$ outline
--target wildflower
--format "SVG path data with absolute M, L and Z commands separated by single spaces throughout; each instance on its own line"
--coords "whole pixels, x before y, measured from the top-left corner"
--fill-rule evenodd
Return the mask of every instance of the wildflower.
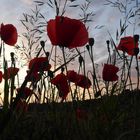
M 134 42 L 134 37 L 128 36 L 126 37 L 121 38 L 120 42 L 117 48 L 117 49 L 127 53 L 127 54 L 131 55 L 135 55 L 134 49 L 137 48 L 138 48 L 138 42 Z
M 80 21 L 75 19 L 71 19 L 67 17 L 60 16 L 56 16 L 56 18 L 49 21 L 47 27 L 47 32 L 49 37 L 52 44 L 53 45 L 58 45 L 64 47 L 68 47 L 69 49 L 77 47 L 80 47 L 84 45 L 88 42 L 88 33 L 86 28 L 84 24 Z
M 27 99 L 30 95 L 34 94 L 33 90 L 29 89 L 31 88 L 25 87 L 22 92 L 23 92 L 22 100 L 23 99 Z M 19 93 L 20 89 L 21 88 L 17 88 L 17 92 Z
M 5 24 L 7 25 L 1 24 L 0 31 L 0 35 L 2 40 L 7 44 L 12 46 L 16 44 L 18 36 L 17 31 L 17 29 L 15 28 L 16 27 L 11 24 Z
M 70 82 L 76 83 L 77 81 L 77 77 L 78 79 L 77 74 L 74 70 L 69 70 L 67 73 L 67 77 Z
M 104 81 L 114 81 L 118 80 L 118 76 L 116 74 L 119 70 L 119 68 L 111 64 L 104 64 L 103 73 L 102 71 L 102 76 Z
M 17 75 L 17 74 L 19 70 L 19 68 L 14 67 L 10 67 L 8 68 L 7 68 L 3 75 L 4 80 L 5 79 L 9 79 Z
M 90 88 L 91 84 L 91 82 L 89 78 L 83 75 L 78 74 L 77 77 L 78 80 L 77 81 L 75 84 L 78 86 L 83 87 L 81 88 L 86 88 L 86 89 Z
M 41 78 L 39 73 L 37 72 L 32 72 L 29 76 L 28 73 L 30 71 L 27 71 L 26 79 L 27 79 L 29 83 L 29 81 L 32 82 L 36 82 L 40 80 L 40 78 Z
M 82 87 L 83 88 L 90 88 L 91 84 L 91 83 L 90 79 L 83 75 L 78 74 L 74 71 L 73 70 L 69 70 L 67 74 L 67 77 L 69 81 L 74 83 L 78 86 Z
M 40 58 L 35 58 L 30 61 L 29 64 L 29 68 L 30 70 L 33 66 L 34 67 L 32 72 L 35 72 L 46 71 L 50 70 L 51 66 L 48 61 L 48 58 L 46 57 L 38 57 Z
M 63 102 L 64 98 L 65 100 L 69 92 L 69 86 L 67 81 L 67 77 L 62 73 L 61 73 L 57 75 L 56 76 L 56 77 L 51 80 L 51 83 L 55 85 L 56 85 L 57 89 L 58 87 L 59 95 L 62 99 Z

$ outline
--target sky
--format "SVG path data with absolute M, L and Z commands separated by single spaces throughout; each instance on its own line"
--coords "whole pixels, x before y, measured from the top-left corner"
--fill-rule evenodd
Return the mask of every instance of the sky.
M 107 57 L 106 40 L 107 40 L 111 39 L 108 33 L 108 30 L 114 39 L 117 29 L 119 29 L 120 19 L 124 19 L 122 13 L 116 8 L 111 7 L 111 5 L 104 5 L 108 2 L 105 0 L 88 0 L 92 2 L 89 8 L 89 11 L 94 11 L 92 12 L 96 15 L 93 17 L 93 21 L 89 24 L 88 23 L 89 29 L 89 37 L 93 37 L 95 39 L 94 52 L 95 62 L 97 63 L 101 63 L 105 61 L 106 61 Z M 23 17 L 23 13 L 30 13 L 31 9 L 35 9 L 35 5 L 34 0 L 1 0 L 0 17 L 0 23 L 8 24 L 12 24 L 16 26 L 18 31 L 19 36 L 23 31 L 23 27 L 20 21 Z M 81 11 L 76 8 L 68 8 L 66 12 L 66 16 L 68 16 L 72 18 L 79 18 L 79 14 Z M 43 6 L 41 10 L 44 14 L 47 13 L 47 19 L 54 18 L 55 14 L 55 10 L 48 7 Z M 133 35 L 133 30 L 134 32 L 135 33 L 140 33 L 140 31 L 137 26 L 135 30 L 135 32 L 133 26 L 133 22 L 136 21 L 140 24 L 139 19 L 134 19 L 136 20 L 133 20 L 131 25 L 128 28 L 127 35 Z M 140 4 L 140 0 L 132 0 L 131 6 L 136 6 L 136 3 L 138 3 L 137 8 L 139 8 Z M 11 46 L 6 46 L 7 54 L 7 59 L 9 59 L 9 52 L 14 50 Z M 85 0 L 77 0 L 72 3 L 75 5 L 77 4 L 80 5 L 84 4 Z M 127 0 L 109 0 L 113 2 L 122 1 L 123 3 Z M 19 43 L 20 45 L 21 40 L 19 39 L 17 44 Z M 90 63 L 86 66 L 90 68 Z M 98 28 L 102 26 L 102 27 L 103 28 L 99 29 Z M 42 0 L 45 2 L 48 0 Z M 65 0 L 61 0 L 62 2 Z M 71 4 L 70 1 L 69 4 Z

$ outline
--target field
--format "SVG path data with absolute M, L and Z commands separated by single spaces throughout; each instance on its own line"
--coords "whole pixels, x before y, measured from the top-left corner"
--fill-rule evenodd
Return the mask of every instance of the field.
M 110 96 L 104 96 L 98 99 L 92 100 L 79 101 L 63 103 L 39 104 L 29 104 L 28 112 L 24 113 L 22 112 L 14 115 L 11 119 L 1 138 L 8 140 L 13 140 L 17 139 L 26 140 L 54 140 L 75 140 L 79 139 L 84 140 L 94 140 L 92 139 L 101 140 L 140 140 L 140 113 L 139 109 L 140 97 L 139 92 L 130 92 L 126 91 L 126 93 L 118 96 L 114 95 Z

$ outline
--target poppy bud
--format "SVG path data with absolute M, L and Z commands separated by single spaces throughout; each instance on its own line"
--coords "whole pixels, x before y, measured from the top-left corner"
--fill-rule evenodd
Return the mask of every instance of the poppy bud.
M 139 40 L 139 35 L 134 35 L 134 40 L 136 44 Z
M 40 44 L 43 48 L 45 46 L 45 42 L 44 41 L 40 41 Z
M 50 53 L 48 52 L 45 53 L 47 58 L 48 58 Z
M 16 62 L 15 61 L 14 56 L 14 52 L 11 52 L 10 54 L 12 63 Z
M 82 56 L 80 54 L 79 59 L 80 67 L 81 65 L 84 60 Z
M 12 59 L 14 56 L 14 52 L 11 52 L 10 55 Z
M 108 40 L 106 41 L 107 45 L 108 52 L 110 52 L 109 43 L 111 42 Z
M 86 45 L 87 50 L 89 51 L 89 45 Z
M 61 70 L 62 74 L 64 71 L 64 67 L 62 67 Z
M 134 55 L 138 55 L 139 51 L 139 48 L 134 48 Z
M 94 38 L 89 38 L 89 45 L 92 46 L 94 45 Z
M 108 46 L 110 42 L 110 41 L 108 39 L 106 42 Z

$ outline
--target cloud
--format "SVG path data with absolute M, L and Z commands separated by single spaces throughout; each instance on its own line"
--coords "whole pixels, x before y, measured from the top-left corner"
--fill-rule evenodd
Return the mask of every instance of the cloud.
M 33 3 L 33 0 L 20 0 L 23 4 L 30 5 L 34 4 Z

